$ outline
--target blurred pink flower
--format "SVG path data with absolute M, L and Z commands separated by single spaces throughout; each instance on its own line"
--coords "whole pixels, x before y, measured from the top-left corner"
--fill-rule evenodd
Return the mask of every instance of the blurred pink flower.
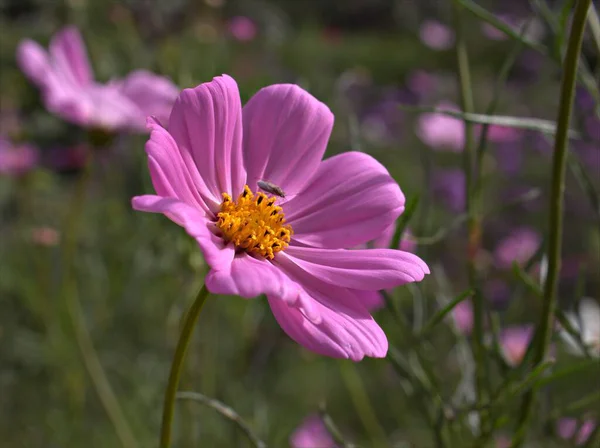
M 49 247 L 57 245 L 60 239 L 60 234 L 56 229 L 49 227 L 37 227 L 31 230 L 31 238 L 33 242 L 39 245 Z
M 488 127 L 487 136 L 488 140 L 495 143 L 513 143 L 519 140 L 523 136 L 523 132 L 521 130 L 514 128 L 496 125 L 491 125 Z M 478 134 L 481 133 L 479 128 Z
M 417 136 L 426 144 L 437 150 L 443 151 L 460 152 L 464 149 L 465 141 L 465 131 L 463 122 L 459 119 L 438 113 L 426 113 L 419 116 L 417 127 Z M 437 105 L 438 109 L 454 111 L 460 111 L 453 103 L 442 102 Z
M 514 367 L 520 364 L 525 354 L 530 341 L 533 336 L 534 330 L 533 325 L 526 325 L 522 326 L 516 326 L 504 328 L 500 333 L 499 338 L 499 342 L 502 352 L 502 356 L 509 365 Z
M 13 144 L 9 141 L 1 137 L 0 138 L 0 174 L 5 174 L 18 176 L 26 173 L 35 167 L 38 163 L 38 150 L 29 144 Z
M 499 242 L 494 252 L 494 256 L 496 264 L 499 268 L 508 269 L 512 266 L 513 262 L 523 265 L 536 253 L 541 243 L 541 236 L 533 229 L 523 227 L 512 231 L 508 236 Z
M 471 333 L 473 328 L 473 311 L 472 304 L 470 300 L 464 300 L 454 307 L 451 313 L 452 320 L 457 331 L 463 334 L 467 335 Z
M 235 16 L 230 19 L 227 24 L 229 32 L 235 39 L 240 41 L 245 42 L 253 40 L 256 36 L 257 32 L 257 28 L 254 22 L 250 18 L 243 16 Z
M 290 437 L 290 444 L 291 448 L 335 448 L 336 446 L 334 441 L 327 429 L 322 419 L 318 415 L 313 415 L 306 418 Z
M 574 418 L 560 418 L 557 423 L 557 434 L 563 439 L 569 440 L 574 438 L 574 443 L 578 446 L 584 445 L 588 440 L 596 427 L 596 422 L 592 419 L 585 419 L 581 425 L 578 424 L 578 420 Z
M 169 80 L 144 70 L 134 71 L 125 78 L 113 80 L 106 84 L 100 84 L 94 80 L 85 47 L 79 32 L 75 27 L 69 26 L 58 32 L 51 40 L 48 51 L 32 40 L 27 39 L 21 42 L 17 50 L 17 61 L 21 69 L 33 83 L 40 88 L 45 104 L 49 111 L 72 123 L 86 127 L 103 129 L 109 131 L 145 131 L 145 118 L 153 114 L 161 120 L 166 120 L 169 116 L 172 105 L 178 93 L 178 88 Z
M 429 47 L 436 50 L 446 50 L 452 47 L 455 41 L 455 35 L 452 29 L 436 20 L 426 20 L 421 24 L 419 32 L 419 37 L 424 44 Z
M 392 249 L 346 250 L 377 238 L 404 210 L 404 196 L 385 168 L 369 155 L 352 151 L 321 161 L 333 126 L 334 116 L 327 107 L 298 86 L 286 84 L 272 85 L 261 90 L 242 108 L 237 83 L 226 74 L 193 89 L 184 89 L 173 106 L 168 131 L 151 118 L 147 123 L 152 131 L 146 147 L 150 172 L 157 195 L 137 196 L 131 203 L 136 210 L 163 214 L 184 228 L 197 241 L 211 270 L 205 280 L 209 292 L 250 298 L 265 294 L 276 319 L 290 337 L 308 349 L 320 354 L 358 361 L 365 356 L 382 357 L 387 354 L 388 343 L 384 333 L 373 319 L 364 303 L 365 299 L 380 290 L 423 279 L 429 271 L 427 265 L 414 254 Z M 257 187 L 260 180 L 269 180 L 289 194 L 285 197 L 268 196 Z

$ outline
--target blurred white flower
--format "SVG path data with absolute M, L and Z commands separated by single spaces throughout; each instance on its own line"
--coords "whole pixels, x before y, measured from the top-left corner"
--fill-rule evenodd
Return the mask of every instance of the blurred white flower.
M 577 314 L 573 313 L 566 313 L 567 318 L 573 328 L 580 333 L 582 342 L 588 347 L 589 353 L 595 357 L 600 357 L 600 305 L 592 298 L 586 297 L 580 301 Z M 560 334 L 569 352 L 575 355 L 582 356 L 583 352 L 577 340 L 564 329 L 560 333 Z

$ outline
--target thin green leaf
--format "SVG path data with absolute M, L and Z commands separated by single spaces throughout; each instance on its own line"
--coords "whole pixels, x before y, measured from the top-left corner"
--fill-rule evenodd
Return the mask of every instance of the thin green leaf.
M 521 394 L 535 386 L 541 386 L 543 378 L 540 377 L 546 372 L 546 370 L 550 367 L 554 365 L 554 361 L 549 360 L 542 363 L 537 366 L 533 370 L 525 379 L 509 390 L 508 395 L 512 397 L 521 395 Z
M 406 228 L 418 205 L 419 201 L 419 196 L 415 195 L 408 200 L 405 205 L 405 210 L 399 218 L 397 222 L 396 230 L 392 239 L 390 246 L 390 248 L 395 249 L 399 247 L 402 236 Z
M 501 66 L 496 79 L 493 91 L 493 96 L 486 110 L 485 115 L 491 116 L 495 113 L 501 96 L 502 88 L 506 82 L 509 74 L 523 48 L 523 43 L 519 40 L 507 55 Z M 476 165 L 480 171 L 481 170 L 482 164 L 482 160 L 484 156 L 487 145 L 487 137 L 490 124 L 484 124 L 481 133 L 477 150 L 477 161 Z M 525 34 L 531 23 L 531 19 L 523 28 L 521 32 L 522 37 Z M 480 183 L 480 179 L 478 179 L 478 183 Z
M 526 273 L 520 265 L 515 261 L 512 266 L 512 270 L 518 280 L 520 280 L 525 287 L 537 297 L 540 298 L 543 296 L 543 292 L 542 288 L 530 275 Z
M 588 26 L 591 32 L 598 54 L 600 55 L 600 20 L 597 12 L 593 3 L 591 4 L 588 14 Z
M 455 0 L 471 13 L 483 21 L 491 25 L 508 36 L 513 38 L 521 42 L 525 45 L 547 56 L 547 49 L 543 46 L 522 36 L 519 32 L 487 10 L 471 0 Z
M 325 425 L 327 430 L 334 440 L 336 444 L 344 448 L 356 448 L 357 446 L 345 440 L 341 432 L 338 427 L 333 420 L 331 416 L 327 413 L 326 408 L 324 404 L 322 404 L 319 410 L 319 414 Z
M 191 400 L 206 405 L 234 423 L 242 430 L 250 442 L 257 448 L 265 448 L 267 447 L 266 443 L 256 436 L 250 427 L 239 415 L 236 411 L 219 401 L 196 392 L 188 391 L 181 391 L 177 393 L 176 398 L 182 400 Z
M 532 118 L 497 115 L 489 115 L 463 112 L 424 106 L 417 106 L 399 105 L 400 109 L 413 112 L 422 113 L 436 113 L 446 115 L 472 123 L 481 124 L 494 125 L 513 128 L 530 130 L 553 135 L 556 133 L 557 126 L 555 122 L 548 120 Z M 571 129 L 567 132 L 570 139 L 580 139 L 581 135 L 576 130 Z
M 474 291 L 472 289 L 468 289 L 459 295 L 451 301 L 434 315 L 430 320 L 423 328 L 419 336 L 422 337 L 430 331 L 440 322 L 445 318 L 447 314 L 451 312 L 458 304 L 469 298 L 473 295 Z
M 600 221 L 600 196 L 595 187 L 587 172 L 579 159 L 576 155 L 571 153 L 569 156 L 567 161 L 570 169 L 580 186 L 586 195 L 591 206 L 599 221 Z
M 541 379 L 538 384 L 540 386 L 544 386 L 549 384 L 557 380 L 567 377 L 579 372 L 584 371 L 592 367 L 598 368 L 600 364 L 599 364 L 597 359 L 586 359 L 584 360 L 570 365 L 561 369 L 557 370 L 550 375 Z

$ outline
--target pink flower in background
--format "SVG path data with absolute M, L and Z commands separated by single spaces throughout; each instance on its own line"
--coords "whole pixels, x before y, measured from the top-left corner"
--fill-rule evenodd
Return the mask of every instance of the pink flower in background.
M 446 50 L 452 47 L 455 41 L 455 35 L 453 30 L 447 26 L 435 20 L 426 20 L 421 24 L 419 32 L 419 37 L 424 44 L 429 47 L 436 50 Z
M 60 234 L 56 229 L 49 227 L 37 227 L 31 230 L 31 240 L 35 243 L 42 246 L 50 247 L 55 246 L 59 243 L 60 239 Z
M 336 446 L 334 441 L 327 429 L 322 419 L 318 415 L 313 415 L 306 418 L 303 422 L 294 432 L 290 438 L 290 444 L 291 448 L 335 448 Z
M 508 327 L 502 330 L 499 336 L 499 343 L 501 347 L 503 357 L 508 364 L 514 367 L 520 364 L 525 354 L 530 341 L 534 333 L 534 329 L 532 325 L 520 326 Z
M 469 334 L 472 332 L 474 321 L 472 304 L 470 300 L 464 300 L 458 304 L 454 307 L 451 313 L 453 323 L 457 331 L 463 334 Z
M 419 116 L 417 127 L 417 136 L 426 144 L 437 150 L 443 151 L 460 152 L 464 149 L 465 141 L 465 131 L 463 122 L 456 118 L 438 113 L 426 113 Z M 454 111 L 460 111 L 457 107 L 450 103 L 443 102 L 437 105 L 438 109 Z
M 558 420 L 557 425 L 557 433 L 562 439 L 569 440 L 574 439 L 575 446 L 581 446 L 585 444 L 592 434 L 596 427 L 596 422 L 592 419 L 585 419 L 580 426 L 578 419 L 572 418 L 563 418 Z
M 243 16 L 236 16 L 231 18 L 228 22 L 228 28 L 229 32 L 235 39 L 240 41 L 245 42 L 253 40 L 256 36 L 257 32 L 257 28 L 254 22 L 250 18 Z
M 33 169 L 38 163 L 38 150 L 29 144 L 13 144 L 0 136 L 0 174 L 16 175 L 14 176 L 22 175 Z
M 499 268 L 508 269 L 515 262 L 521 265 L 524 264 L 531 259 L 538 249 L 541 243 L 541 236 L 533 229 L 523 227 L 515 230 L 508 236 L 499 242 L 494 252 L 494 256 L 496 264 Z
M 225 75 L 192 89 L 184 89 L 173 106 L 168 131 L 152 118 L 147 121 L 152 133 L 146 147 L 150 172 L 157 195 L 136 196 L 132 202 L 134 209 L 163 214 L 184 228 L 197 241 L 211 270 L 205 280 L 209 291 L 216 294 L 238 295 L 249 298 L 265 294 L 275 317 L 285 332 L 298 343 L 319 354 L 358 361 L 365 356 L 384 357 L 389 345 L 384 333 L 371 316 L 365 302 L 377 291 L 420 280 L 429 272 L 427 265 L 412 253 L 392 249 L 346 250 L 373 240 L 397 219 L 404 209 L 404 195 L 382 165 L 365 153 L 349 152 L 321 161 L 333 126 L 333 115 L 326 106 L 296 85 L 273 85 L 260 90 L 242 109 L 237 83 Z M 288 194 L 284 198 L 267 194 L 259 188 L 258 181 L 270 181 Z
M 502 126 L 496 125 L 491 125 L 488 127 L 487 136 L 488 140 L 495 143 L 513 143 L 517 141 L 522 138 L 523 134 L 521 130 L 509 127 Z
M 95 82 L 84 44 L 80 34 L 75 27 L 66 27 L 53 37 L 48 52 L 37 43 L 28 39 L 21 42 L 17 50 L 17 63 L 30 80 L 40 88 L 45 104 L 49 111 L 72 123 L 86 127 L 103 129 L 109 131 L 144 131 L 146 117 L 153 114 L 163 121 L 168 118 L 172 105 L 178 93 L 178 88 L 169 80 L 144 70 L 136 70 L 123 79 L 113 80 L 106 84 Z

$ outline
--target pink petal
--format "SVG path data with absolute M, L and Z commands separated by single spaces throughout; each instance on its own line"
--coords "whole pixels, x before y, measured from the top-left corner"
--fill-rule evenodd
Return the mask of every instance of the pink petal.
M 297 305 L 291 305 L 275 296 L 268 296 L 269 304 L 276 319 L 286 333 L 295 341 L 310 350 L 323 355 L 338 358 L 348 358 L 359 362 L 364 356 L 383 357 L 387 354 L 388 345 L 386 337 L 382 330 L 367 312 L 350 314 L 341 309 L 331 308 L 323 304 L 325 298 L 313 299 L 313 305 L 321 318 L 318 324 L 307 318 Z M 310 295 L 321 295 L 315 291 L 311 291 Z M 334 288 L 332 294 L 336 293 L 341 288 Z M 350 290 L 346 290 L 348 296 L 354 293 Z
M 429 270 L 426 264 L 416 255 L 398 250 L 384 249 L 344 250 L 335 250 L 315 248 L 289 247 L 283 256 L 287 257 L 295 264 L 312 275 L 327 283 L 348 288 L 363 290 L 379 290 L 388 289 L 408 283 L 422 280 Z
M 214 78 L 212 82 L 202 84 L 193 89 L 184 89 L 175 102 L 169 121 L 169 132 L 177 143 L 183 159 L 190 171 L 197 170 L 215 201 L 221 203 L 222 192 L 227 192 L 235 198 L 242 190 L 246 180 L 242 157 L 242 142 L 241 103 L 237 84 L 231 77 L 225 75 Z
M 286 219 L 292 226 L 294 231 L 294 240 L 307 245 L 329 248 L 349 248 L 363 244 L 380 236 L 381 232 L 394 222 L 404 209 L 404 196 L 399 187 L 382 165 L 369 155 L 356 152 L 348 152 L 330 158 L 322 162 L 313 178 L 300 195 L 293 197 L 283 205 Z
M 16 57 L 17 63 L 26 76 L 33 82 L 39 86 L 42 87 L 46 86 L 48 78 L 47 77 L 52 71 L 47 52 L 37 43 L 31 40 L 27 39 L 20 43 L 17 49 Z
M 140 126 L 144 125 L 146 117 L 151 115 L 157 117 L 160 122 L 167 123 L 174 103 L 179 93 L 179 88 L 168 79 L 144 70 L 137 70 L 128 75 L 120 85 L 120 90 L 123 95 L 139 108 L 139 116 Z
M 322 158 L 333 126 L 334 117 L 327 106 L 296 85 L 282 84 L 267 87 L 262 89 L 252 97 L 243 110 L 245 164 L 248 174 L 248 186 L 255 191 L 257 181 L 266 180 L 282 187 L 288 195 L 297 194 L 317 169 Z
M 292 281 L 280 270 L 268 261 L 263 259 L 257 259 L 244 253 L 235 256 L 232 263 L 221 270 L 211 270 L 206 277 L 206 285 L 210 292 L 216 294 L 237 295 L 247 298 L 252 298 L 262 294 L 274 295 L 287 302 L 295 303 L 298 299 L 301 289 L 297 284 Z
M 152 131 L 145 147 L 148 157 L 149 170 L 156 193 L 160 196 L 169 197 L 175 197 L 188 204 L 202 210 L 209 215 L 219 210 L 219 202 L 215 201 L 196 169 L 195 165 L 190 166 L 185 164 L 180 151 L 171 135 L 154 118 L 149 118 L 147 126 Z
M 56 69 L 62 72 L 74 82 L 81 86 L 85 86 L 93 81 L 93 74 L 90 65 L 85 47 L 80 32 L 73 26 L 69 26 L 64 28 L 54 36 L 49 46 L 49 51 Z
M 286 333 L 293 339 L 310 350 L 329 356 L 361 360 L 364 356 L 383 357 L 387 352 L 388 344 L 384 333 L 370 315 L 367 307 L 369 296 L 365 297 L 365 292 L 329 284 L 305 271 L 292 262 L 284 253 L 279 253 L 273 263 L 283 270 L 288 277 L 304 289 L 296 303 L 285 302 L 276 296 L 268 295 L 269 302 L 276 318 Z
M 132 206 L 135 210 L 156 213 L 162 213 L 177 224 L 185 228 L 188 234 L 196 239 L 202 251 L 207 263 L 214 269 L 226 269 L 233 259 L 235 250 L 232 244 L 225 244 L 224 241 L 213 234 L 208 227 L 208 221 L 202 211 L 182 202 L 178 199 L 151 195 L 133 197 L 132 202 Z
M 335 443 L 332 437 L 329 433 L 322 419 L 317 415 L 312 415 L 305 419 L 299 427 L 294 432 L 290 438 L 290 442 L 291 448 L 333 448 Z

